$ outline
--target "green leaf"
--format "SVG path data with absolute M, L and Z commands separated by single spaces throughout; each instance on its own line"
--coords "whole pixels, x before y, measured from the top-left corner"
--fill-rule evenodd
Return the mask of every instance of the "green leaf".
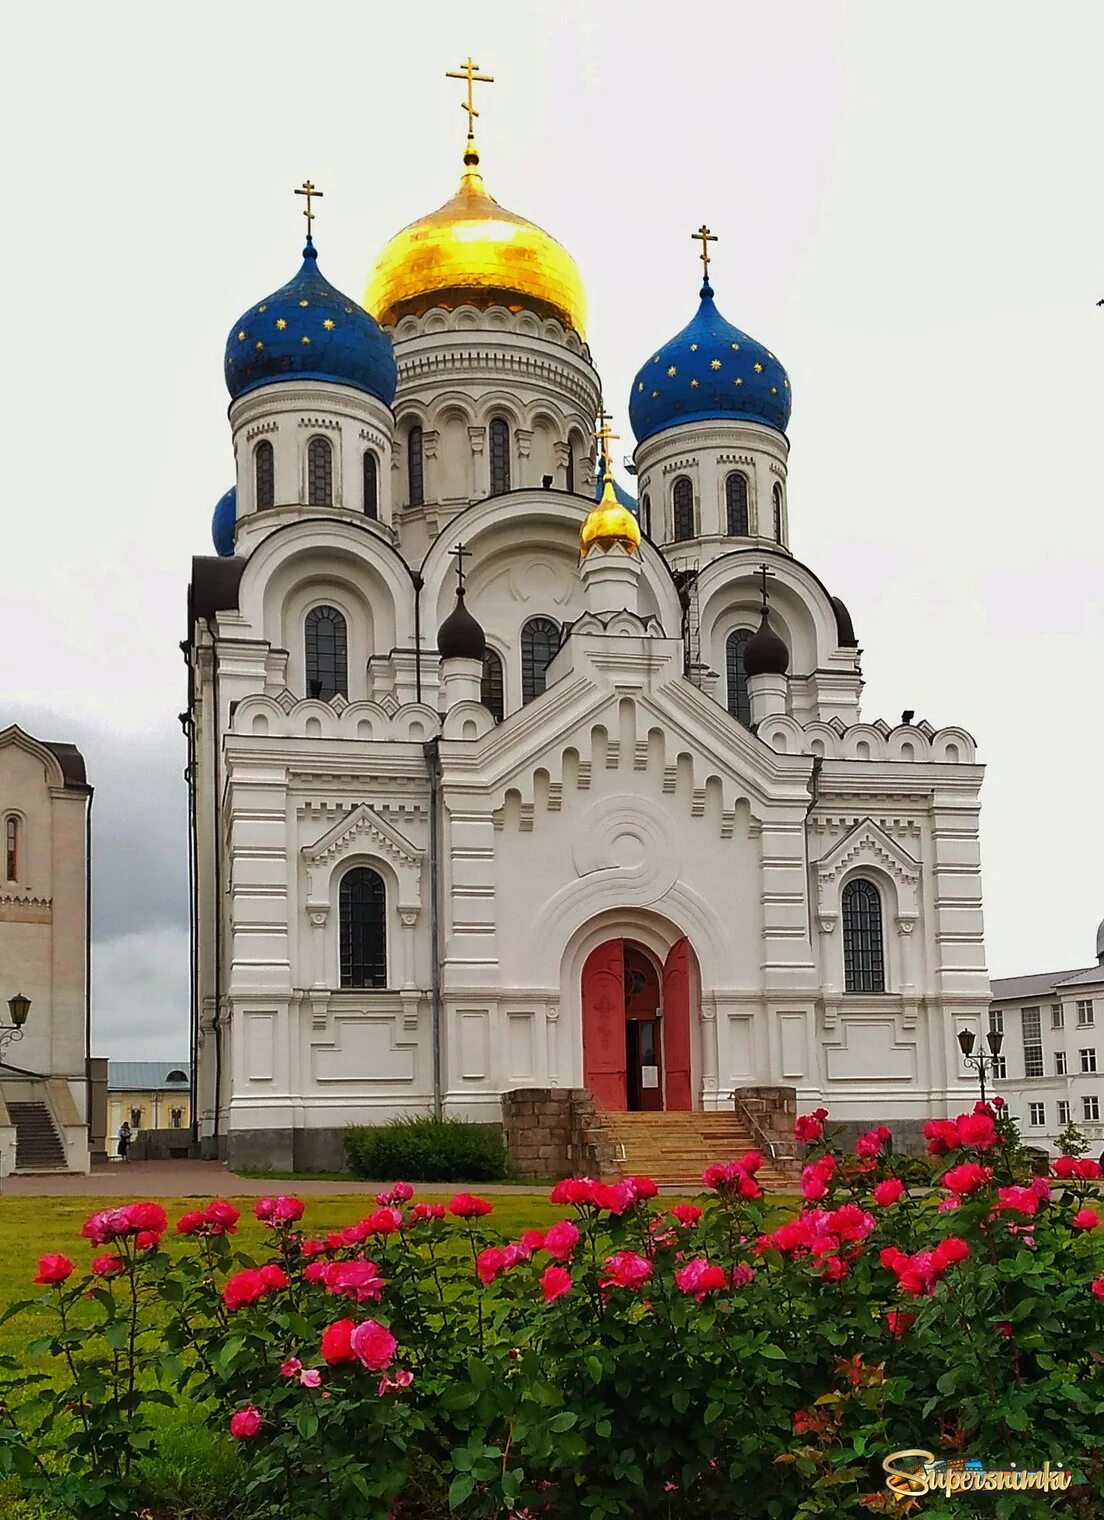
M 576 1424 L 577 1416 L 573 1411 L 563 1411 L 553 1417 L 548 1423 L 548 1429 L 555 1433 L 561 1433 L 570 1429 Z
M 473 1491 L 475 1481 L 470 1473 L 460 1473 L 455 1477 L 450 1485 L 448 1497 L 449 1507 L 452 1511 L 466 1501 Z
M 704 1417 L 704 1424 L 709 1425 L 715 1422 L 723 1412 L 723 1404 L 718 1401 L 714 1401 L 707 1406 Z
M 596 1383 L 601 1381 L 603 1374 L 603 1369 L 602 1364 L 598 1357 L 592 1355 L 588 1355 L 585 1360 L 584 1365 L 592 1381 Z
M 762 1356 L 771 1360 L 787 1360 L 787 1356 L 784 1350 L 773 1343 L 769 1343 L 760 1348 Z

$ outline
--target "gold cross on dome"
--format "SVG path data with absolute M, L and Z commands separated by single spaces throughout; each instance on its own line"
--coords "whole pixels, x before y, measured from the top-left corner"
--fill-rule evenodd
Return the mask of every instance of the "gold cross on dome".
M 315 187 L 308 178 L 303 183 L 302 187 L 296 188 L 294 193 L 306 197 L 306 207 L 303 213 L 308 222 L 308 238 L 312 233 L 312 222 L 316 214 L 312 209 L 312 198 L 322 198 L 323 193 Z
M 611 415 L 602 410 L 598 415 L 599 426 L 594 432 L 593 436 L 598 440 L 604 465 L 604 472 L 607 476 L 610 471 L 610 459 L 609 442 L 619 439 L 620 435 L 614 434 L 610 428 Z
M 474 105 L 473 83 L 478 82 L 494 83 L 494 76 L 484 75 L 478 72 L 480 66 L 474 63 L 469 55 L 458 71 L 447 71 L 445 78 L 466 80 L 467 88 L 466 101 L 461 102 L 462 109 L 468 114 L 468 138 L 474 138 L 474 119 L 480 114 Z
M 704 279 L 708 280 L 708 269 L 710 261 L 708 246 L 710 242 L 717 241 L 717 237 L 711 232 L 707 225 L 703 222 L 700 228 L 691 236 L 693 240 L 701 240 L 702 250 L 699 256 L 703 264 Z

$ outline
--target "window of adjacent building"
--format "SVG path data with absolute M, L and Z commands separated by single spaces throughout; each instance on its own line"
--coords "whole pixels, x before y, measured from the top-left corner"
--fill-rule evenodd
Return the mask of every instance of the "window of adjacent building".
M 522 703 L 528 703 L 545 690 L 547 668 L 558 650 L 560 638 L 559 624 L 546 616 L 531 619 L 524 625 L 521 635 L 522 669 Z
M 344 616 L 335 607 L 322 605 L 312 608 L 306 614 L 304 630 L 305 638 L 305 669 L 308 695 L 326 701 L 338 694 L 348 697 L 347 662 L 347 628 Z
M 386 891 L 383 879 L 374 869 L 361 867 L 351 870 L 342 878 L 339 895 L 340 945 L 340 980 L 342 988 L 382 988 L 387 986 L 386 923 Z
M 749 531 L 748 492 L 748 482 L 746 476 L 738 472 L 733 472 L 727 476 L 725 484 L 727 519 L 727 531 L 730 536 L 746 536 Z
M 1003 1010 L 998 1008 L 991 1008 L 989 1011 L 989 1032 L 1004 1034 L 1004 1025 Z
M 1042 1102 L 1033 1102 L 1028 1105 L 1029 1111 L 1029 1124 L 1033 1127 L 1045 1127 L 1045 1104 Z
M 264 439 L 256 445 L 254 452 L 255 487 L 256 505 L 258 509 L 271 508 L 275 502 L 274 475 L 274 451 L 272 443 Z
M 1090 1027 L 1094 1025 L 1094 1008 L 1092 999 L 1076 1000 L 1077 1027 Z
M 1059 1076 L 1063 1076 L 1067 1074 L 1067 1052 L 1063 1050 L 1055 1051 L 1055 1074 Z
M 991 1058 L 991 1074 L 995 1080 L 1004 1080 L 1007 1076 L 1007 1069 L 1006 1058 L 1003 1054 Z
M 171 1126 L 178 1129 L 182 1127 L 183 1111 L 181 1107 L 173 1107 L 171 1110 Z
M 411 428 L 407 441 L 408 499 L 410 506 L 419 506 L 424 504 L 424 457 L 423 430 L 419 425 Z
M 504 717 L 504 673 L 503 662 L 500 656 L 495 650 L 488 648 L 484 651 L 481 684 L 481 702 L 489 710 L 496 721 L 502 721 Z
M 510 436 L 508 423 L 502 418 L 493 418 L 489 425 L 490 487 L 491 496 L 507 493 L 510 489 Z
M 1064 1011 L 1062 1003 L 1056 1003 L 1051 1005 L 1051 1028 L 1056 1030 L 1064 1028 Z
M 18 881 L 20 869 L 21 832 L 19 818 L 10 814 L 5 821 L 5 840 L 6 880 L 13 882 Z
M 752 635 L 750 629 L 737 629 L 730 634 L 726 642 L 727 703 L 729 713 L 744 725 L 750 727 L 751 715 L 748 680 L 744 666 L 744 648 Z
M 131 1107 L 130 1112 L 130 1125 L 132 1129 L 137 1129 L 141 1127 L 141 1123 L 143 1111 L 142 1107 Z
M 842 896 L 842 912 L 845 989 L 848 993 L 876 993 L 885 991 L 881 901 L 877 886 L 863 878 L 854 878 L 845 885 Z
M 1097 1069 L 1096 1048 L 1085 1048 L 1079 1050 L 1081 1072 L 1084 1074 L 1095 1073 Z
M 687 540 L 694 537 L 694 511 L 692 483 L 688 477 L 683 476 L 676 479 L 672 487 L 673 537 L 676 541 Z
M 1057 1105 L 1057 1120 L 1059 1127 L 1064 1128 L 1068 1126 L 1071 1122 L 1071 1106 L 1069 1100 L 1058 1100 Z
M 1083 1110 L 1083 1118 L 1087 1121 L 1098 1121 L 1100 1117 L 1099 1098 L 1095 1093 L 1091 1095 L 1087 1095 L 1082 1098 Z
M 773 516 L 774 536 L 777 542 L 781 543 L 783 535 L 782 531 L 783 515 L 783 491 L 780 483 L 775 483 L 773 490 Z
M 1040 1009 L 1037 1007 L 1021 1008 L 1021 1025 L 1025 1071 L 1025 1077 L 1038 1077 L 1044 1075 Z
M 186 1073 L 179 1069 L 174 1069 L 168 1072 L 165 1079 L 166 1083 L 186 1083 L 188 1079 Z
M 366 517 L 377 521 L 379 513 L 378 499 L 379 493 L 379 481 L 378 460 L 373 450 L 365 450 L 363 456 L 363 510 Z

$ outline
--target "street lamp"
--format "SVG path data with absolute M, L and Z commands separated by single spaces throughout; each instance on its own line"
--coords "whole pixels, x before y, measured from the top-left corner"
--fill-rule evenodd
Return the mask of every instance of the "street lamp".
M 973 1030 L 964 1027 L 959 1031 L 958 1042 L 966 1064 L 976 1069 L 979 1076 L 981 1102 L 986 1102 L 985 1079 L 987 1070 L 994 1071 L 998 1066 L 1003 1040 L 1003 1033 L 991 1029 L 987 1036 L 988 1054 L 983 1050 L 973 1055 L 976 1039 Z
M 10 1044 L 23 1038 L 23 1030 L 32 1001 L 20 992 L 8 999 L 11 1021 L 10 1025 L 0 1025 L 0 1063 L 2 1061 Z

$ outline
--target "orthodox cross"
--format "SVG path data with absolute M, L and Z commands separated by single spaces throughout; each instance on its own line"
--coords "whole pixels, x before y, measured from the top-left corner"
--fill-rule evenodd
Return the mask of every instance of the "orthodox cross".
M 317 190 L 309 179 L 304 181 L 301 188 L 296 188 L 294 193 L 306 197 L 306 207 L 303 213 L 308 222 L 308 239 L 312 234 L 312 222 L 316 214 L 312 209 L 312 198 L 322 198 L 323 192 Z
M 484 75 L 478 72 L 479 67 L 469 56 L 457 71 L 447 71 L 446 78 L 467 81 L 467 98 L 461 104 L 468 116 L 468 138 L 474 138 L 474 119 L 480 114 L 474 105 L 473 84 L 477 82 L 494 83 L 494 76 Z
M 609 424 L 612 419 L 610 414 L 601 409 L 598 414 L 599 427 L 595 430 L 593 435 L 599 443 L 604 464 L 604 473 L 608 475 L 610 471 L 610 459 L 609 442 L 619 439 L 620 435 L 612 433 Z
M 451 553 L 456 560 L 457 590 L 463 590 L 465 573 L 463 561 L 473 553 L 460 542 Z
M 701 240 L 702 250 L 699 256 L 703 264 L 703 278 L 708 282 L 708 270 L 710 259 L 708 248 L 709 243 L 717 240 L 716 235 L 712 234 L 705 222 L 692 236 L 692 240 Z
M 758 569 L 758 573 L 761 583 L 761 593 L 763 602 L 762 611 L 765 616 L 768 610 L 768 602 L 767 583 L 768 577 L 773 578 L 775 572 L 771 571 L 765 563 L 761 563 Z

